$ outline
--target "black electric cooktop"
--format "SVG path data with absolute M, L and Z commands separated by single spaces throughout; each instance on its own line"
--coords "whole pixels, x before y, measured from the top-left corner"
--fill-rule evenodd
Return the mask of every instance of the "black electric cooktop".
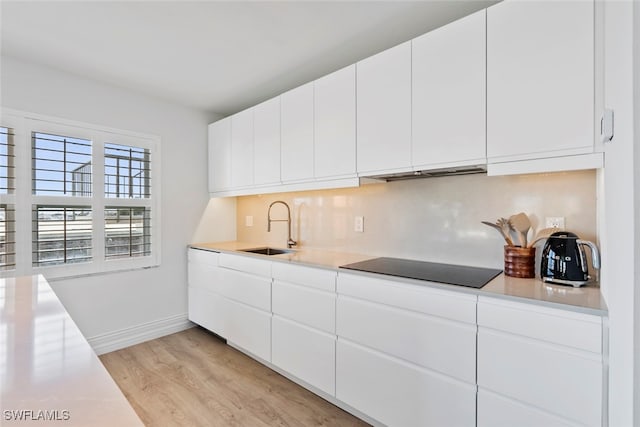
M 502 272 L 502 270 L 476 267 L 464 266 L 402 259 L 382 257 L 340 266 L 340 268 L 421 280 L 477 288 L 481 288 Z

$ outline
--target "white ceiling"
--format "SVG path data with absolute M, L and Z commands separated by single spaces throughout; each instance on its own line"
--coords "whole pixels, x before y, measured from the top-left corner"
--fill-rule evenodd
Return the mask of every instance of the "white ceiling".
M 475 0 L 421 1 L 257 1 L 4 1 L 0 1 L 2 54 L 49 66 L 169 100 L 176 103 L 225 115 L 233 113 L 473 12 L 496 2 Z

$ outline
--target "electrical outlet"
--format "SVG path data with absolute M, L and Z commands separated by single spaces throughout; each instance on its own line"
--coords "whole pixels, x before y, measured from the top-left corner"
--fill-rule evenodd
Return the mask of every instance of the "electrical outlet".
M 253 225 L 253 216 L 246 216 L 245 219 L 245 226 L 248 227 L 252 227 Z
M 362 216 L 357 216 L 355 217 L 354 226 L 354 231 L 357 232 L 363 232 L 364 230 L 364 217 Z
M 557 228 L 561 230 L 565 230 L 565 217 L 545 217 L 545 222 L 546 228 Z

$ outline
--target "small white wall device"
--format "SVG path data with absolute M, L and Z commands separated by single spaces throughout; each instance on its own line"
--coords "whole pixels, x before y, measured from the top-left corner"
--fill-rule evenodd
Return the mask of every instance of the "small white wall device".
M 605 108 L 601 118 L 601 128 L 600 133 L 601 141 L 604 143 L 611 141 L 614 135 L 614 119 L 613 110 Z

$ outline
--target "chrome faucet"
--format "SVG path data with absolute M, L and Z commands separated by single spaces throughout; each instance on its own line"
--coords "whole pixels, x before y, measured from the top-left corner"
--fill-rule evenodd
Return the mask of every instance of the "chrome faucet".
M 288 232 L 287 247 L 290 248 L 293 246 L 298 245 L 296 241 L 292 240 L 291 235 L 291 214 L 289 206 L 283 201 L 278 200 L 271 203 L 268 210 L 268 221 L 267 232 L 271 232 L 271 222 L 288 222 Z M 273 205 L 278 204 L 282 204 L 286 207 L 287 211 L 287 219 L 271 219 L 270 212 Z

